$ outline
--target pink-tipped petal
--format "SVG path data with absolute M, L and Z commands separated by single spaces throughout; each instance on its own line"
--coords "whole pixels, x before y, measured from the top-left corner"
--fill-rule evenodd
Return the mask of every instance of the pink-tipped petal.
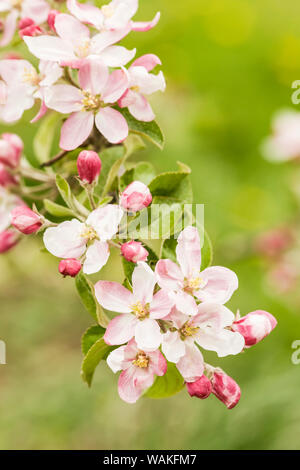
M 157 278 L 157 282 L 162 289 L 171 290 L 175 291 L 179 290 L 183 287 L 183 283 L 184 277 L 179 267 L 172 261 L 167 259 L 162 259 L 164 260 L 159 260 L 157 264 L 155 269 L 155 273 Z
M 146 122 L 150 122 L 154 120 L 155 119 L 155 115 L 149 102 L 148 101 L 142 94 L 134 93 L 135 94 L 135 98 L 134 102 L 128 105 L 128 109 L 132 116 L 136 119 L 140 121 Z M 124 105 L 124 100 L 123 103 Z
M 277 326 L 277 321 L 273 315 L 268 312 L 260 310 L 258 310 L 248 314 L 237 321 L 233 323 L 232 327 L 233 331 L 239 332 L 244 338 L 246 347 L 248 348 L 256 344 L 262 340 L 271 333 L 271 331 Z
M 131 367 L 123 371 L 120 375 L 118 383 L 118 388 L 119 394 L 121 399 L 128 403 L 132 404 L 136 402 L 140 397 L 143 391 L 142 387 L 138 383 L 135 377 L 136 371 L 136 367 L 132 365 Z
M 48 16 L 48 12 L 50 11 L 50 7 L 47 1 L 43 0 L 23 0 L 22 5 L 22 17 L 30 17 L 36 24 L 40 24 L 45 22 L 46 21 Z
M 4 31 L 0 41 L 0 47 L 4 47 L 10 43 L 14 36 L 16 30 L 17 24 L 17 19 L 19 14 L 17 10 L 13 9 L 7 16 L 5 20 L 3 25 Z
M 150 367 L 155 375 L 160 376 L 166 375 L 165 374 L 167 370 L 167 362 L 166 360 L 159 350 L 155 350 L 157 351 L 150 352 L 149 351 L 148 356 L 150 359 Z
M 71 113 L 82 110 L 82 105 L 81 103 L 83 96 L 80 90 L 74 86 L 63 84 L 59 84 L 48 88 L 44 91 L 45 102 L 47 107 L 63 114 Z
M 148 72 L 149 72 L 154 69 L 157 65 L 161 65 L 161 61 L 158 56 L 157 56 L 153 54 L 145 54 L 137 59 L 132 63 L 131 67 L 140 66 L 144 67 Z
M 160 12 L 158 12 L 155 16 L 152 21 L 144 22 L 132 22 L 131 25 L 131 29 L 134 31 L 141 32 L 145 32 L 150 30 L 155 27 L 158 23 L 160 19 Z
M 135 329 L 135 339 L 138 346 L 141 350 L 146 351 L 153 351 L 159 348 L 162 341 L 162 336 L 159 325 L 156 321 L 149 318 L 137 322 Z
M 136 322 L 137 322 L 136 318 L 132 314 L 126 313 L 113 318 L 107 327 L 104 337 L 105 342 L 110 345 L 117 345 L 127 343 L 134 335 Z
M 55 21 L 55 28 L 58 35 L 65 41 L 71 44 L 80 44 L 80 41 L 90 36 L 89 29 L 84 25 L 80 21 L 74 17 L 70 15 L 61 13 L 61 14 L 57 15 Z
M 127 313 L 129 314 L 132 310 L 131 306 L 134 304 L 134 299 L 132 293 L 127 289 L 119 283 L 107 281 L 98 281 L 95 286 L 95 294 L 98 301 L 102 307 L 106 309 L 114 312 L 123 313 Z M 132 314 L 131 317 L 135 318 Z
M 199 300 L 204 301 L 208 301 L 217 303 L 224 304 L 229 300 L 234 292 L 238 287 L 238 279 L 235 273 L 229 269 L 219 266 L 206 268 L 201 274 L 201 278 L 207 283 L 203 288 L 195 292 L 195 294 Z
M 202 376 L 204 370 L 204 366 L 203 357 L 199 349 L 193 344 L 186 344 L 186 351 L 185 355 L 181 358 L 177 364 L 177 368 L 187 383 L 188 382 L 194 382 L 198 377 Z
M 133 296 L 138 300 L 144 305 L 151 302 L 153 297 L 153 292 L 156 281 L 155 275 L 151 268 L 144 262 L 140 262 L 133 272 L 132 276 Z
M 60 147 L 65 150 L 73 150 L 80 146 L 89 136 L 92 131 L 94 122 L 94 116 L 92 112 L 78 111 L 80 112 L 73 113 L 62 126 L 61 132 Z
M 102 13 L 100 9 L 92 5 L 81 4 L 75 0 L 67 0 L 67 6 L 71 14 L 75 16 L 79 20 L 85 23 L 87 23 L 99 28 L 102 26 L 104 18 Z
M 178 310 L 184 314 L 189 316 L 193 316 L 197 315 L 198 311 L 196 302 L 193 296 L 183 291 L 180 291 L 176 293 L 170 293 L 170 295 L 176 306 Z
M 79 69 L 78 76 L 79 82 L 82 89 L 91 92 L 93 95 L 102 94 L 109 77 L 109 72 L 107 67 L 101 59 L 97 57 L 92 58 L 85 61 L 84 65 Z
M 201 256 L 200 239 L 198 231 L 196 227 L 189 226 L 183 230 L 179 236 L 176 251 L 177 259 L 180 265 L 182 271 L 185 277 L 190 278 L 196 277 L 199 274 L 201 265 Z
M 174 305 L 174 301 L 170 296 L 168 292 L 161 289 L 154 295 L 150 305 L 150 317 L 153 319 L 161 319 L 165 317 L 169 314 L 171 310 Z
M 105 103 L 113 103 L 117 102 L 124 93 L 128 87 L 129 83 L 127 73 L 123 70 L 114 70 L 110 75 L 107 82 L 102 94 L 102 98 Z
M 114 109 L 109 107 L 105 107 L 100 110 L 96 115 L 95 120 L 96 126 L 101 134 L 111 143 L 115 144 L 123 142 L 127 138 L 129 130 L 128 125 L 126 119 L 122 116 L 120 112 Z
M 89 275 L 97 272 L 101 270 L 103 266 L 107 263 L 110 253 L 109 249 L 109 245 L 105 242 L 95 241 L 87 250 L 86 254 L 86 258 L 83 265 L 83 272 Z

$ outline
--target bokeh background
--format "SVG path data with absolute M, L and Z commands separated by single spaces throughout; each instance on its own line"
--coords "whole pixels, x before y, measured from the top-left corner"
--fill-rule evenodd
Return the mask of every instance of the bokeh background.
M 299 205 L 289 186 L 296 170 L 292 164 L 274 165 L 263 160 L 260 149 L 261 141 L 268 134 L 273 113 L 283 107 L 297 108 L 291 104 L 291 83 L 300 78 L 300 3 L 296 0 L 151 0 L 141 0 L 138 19 L 149 19 L 159 9 L 163 17 L 156 29 L 146 33 L 134 33 L 124 42 L 131 47 L 137 46 L 139 54 L 154 52 L 161 57 L 168 84 L 167 92 L 154 100 L 158 120 L 166 134 L 166 146 L 163 153 L 151 145 L 138 157 L 151 160 L 159 171 L 175 169 L 177 159 L 191 165 L 195 202 L 205 204 L 205 223 L 215 246 L 214 263 L 231 267 L 238 274 L 240 286 L 228 305 L 234 310 L 239 308 L 242 314 L 260 308 L 270 311 L 278 320 L 278 326 L 270 337 L 240 356 L 220 359 L 212 353 L 211 362 L 224 368 L 241 385 L 242 397 L 239 405 L 231 412 L 213 396 L 204 401 L 190 398 L 184 390 L 166 401 L 142 399 L 134 406 L 125 404 L 119 399 L 116 388 L 117 380 L 104 363 L 99 366 L 91 390 L 81 381 L 79 372 L 81 360 L 80 335 L 92 323 L 75 292 L 73 280 L 62 280 L 57 271 L 57 260 L 40 250 L 43 244 L 33 238 L 27 238 L 12 252 L 0 258 L 0 290 L 1 294 L 0 337 L 7 343 L 7 365 L 0 366 L 0 449 L 299 449 L 300 397 L 300 367 L 291 363 L 292 342 L 300 338 L 300 305 L 296 294 L 283 293 L 265 283 L 266 264 L 252 251 L 253 241 L 260 232 L 288 222 L 297 216 Z M 26 154 L 32 154 L 32 139 L 38 127 L 28 124 L 29 112 L 21 123 L 8 129 L 19 131 L 26 143 Z M 120 259 L 115 255 L 112 265 L 101 272 L 101 277 L 111 279 L 119 276 Z

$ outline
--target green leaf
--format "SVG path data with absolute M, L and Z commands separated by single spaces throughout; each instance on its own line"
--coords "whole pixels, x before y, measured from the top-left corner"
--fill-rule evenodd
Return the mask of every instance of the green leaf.
M 76 217 L 76 214 L 70 209 L 64 206 L 62 206 L 47 199 L 44 199 L 44 206 L 47 212 L 53 216 L 58 217 Z
M 102 308 L 97 302 L 94 294 L 94 290 L 93 286 L 81 271 L 76 277 L 75 281 L 76 287 L 83 304 L 92 317 L 102 326 L 105 327 L 109 324 L 109 320 Z
M 161 256 L 162 259 L 169 259 L 176 263 L 177 263 L 176 251 L 177 243 L 177 238 L 176 240 L 173 236 L 172 238 L 164 240 L 162 245 Z
M 118 173 L 122 161 L 121 161 L 124 156 L 125 152 L 124 146 L 118 145 L 107 149 L 101 152 L 100 156 L 102 163 L 102 167 L 101 172 L 98 183 L 95 189 L 97 194 L 105 196 L 109 190 L 114 180 Z
M 104 333 L 105 333 L 105 329 L 98 325 L 95 325 L 88 328 L 83 335 L 81 341 L 81 346 L 83 355 L 85 356 L 89 350 L 94 344 L 96 341 L 103 337 Z
M 136 120 L 129 112 L 127 109 L 117 109 L 125 118 L 128 124 L 130 131 L 136 133 L 145 137 L 153 143 L 162 150 L 164 146 L 165 141 L 163 133 L 158 125 L 155 121 L 149 122 L 144 122 Z
M 69 207 L 73 207 L 72 194 L 70 187 L 68 183 L 61 175 L 57 174 L 56 177 L 56 184 L 58 189 L 61 196 L 65 202 Z
M 165 375 L 161 377 L 157 377 L 154 383 L 147 391 L 144 395 L 149 398 L 160 399 L 169 397 L 181 391 L 184 386 L 184 380 L 183 378 L 177 369 L 175 364 L 168 362 L 168 366 L 167 371 Z
M 155 178 L 156 174 L 156 173 L 152 164 L 148 162 L 139 162 L 134 169 L 134 180 L 143 182 L 144 184 L 148 186 L 153 179 Z
M 102 337 L 94 343 L 88 351 L 82 363 L 81 372 L 81 376 L 83 381 L 87 383 L 89 387 L 91 386 L 94 373 L 97 366 L 101 360 L 105 360 L 109 353 L 116 347 L 108 346 L 104 341 Z
M 213 256 L 213 248 L 212 243 L 208 234 L 205 229 L 204 232 L 204 242 L 201 251 L 201 271 L 208 267 L 212 264 Z
M 145 145 L 143 139 L 138 135 L 133 134 L 129 134 L 123 144 L 126 150 L 126 151 L 127 156 L 129 156 L 136 152 L 145 148 Z
M 52 146 L 55 135 L 57 124 L 61 121 L 62 117 L 58 114 L 54 112 L 52 112 L 45 116 L 39 127 L 37 132 L 34 138 L 33 145 L 34 151 L 39 162 L 43 163 L 50 158 Z
M 162 199 L 162 198 L 166 198 L 166 202 L 169 203 L 180 202 L 188 204 L 193 202 L 193 198 L 192 187 L 190 179 L 190 172 L 189 168 L 185 165 L 185 171 L 179 171 L 169 172 L 163 173 L 155 177 L 149 184 L 149 188 L 153 197 L 158 196 Z M 182 168 L 182 164 L 179 163 L 179 168 Z

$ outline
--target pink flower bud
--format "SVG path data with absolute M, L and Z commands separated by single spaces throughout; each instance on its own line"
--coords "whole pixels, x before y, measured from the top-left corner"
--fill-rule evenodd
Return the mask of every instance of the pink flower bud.
M 77 275 L 80 271 L 82 267 L 82 266 L 79 260 L 72 258 L 68 259 L 65 259 L 60 261 L 59 266 L 59 271 L 63 276 L 67 276 L 76 277 Z
M 100 173 L 102 165 L 101 161 L 97 153 L 93 151 L 82 151 L 79 155 L 77 161 L 77 166 L 79 177 L 82 182 L 90 184 L 94 182 L 98 177 Z
M 121 252 L 123 256 L 127 261 L 135 263 L 148 260 L 147 259 L 149 254 L 147 250 L 143 247 L 141 242 L 131 241 L 130 242 L 124 243 L 121 248 Z
M 277 321 L 274 316 L 267 312 L 262 310 L 258 310 L 248 314 L 232 324 L 232 330 L 240 333 L 244 337 L 245 341 L 245 346 L 248 348 L 256 344 L 270 334 L 272 330 L 276 327 Z
M 241 393 L 239 385 L 228 375 L 221 371 L 219 372 L 215 371 L 213 376 L 211 380 L 212 386 L 212 393 L 230 409 L 234 408 L 240 400 Z
M 37 232 L 42 225 L 42 222 L 39 215 L 32 211 L 29 207 L 25 206 L 18 206 L 11 211 L 11 222 L 14 227 L 21 232 L 26 235 L 31 234 Z
M 14 176 L 8 172 L 5 166 L 0 161 L 0 186 L 6 187 L 18 184 L 18 181 L 15 176 Z
M 130 212 L 137 212 L 147 207 L 151 204 L 152 200 L 152 196 L 148 187 L 143 183 L 139 181 L 133 181 L 124 191 L 120 197 L 120 205 L 126 210 Z
M 26 28 L 35 24 L 34 20 L 29 17 L 25 17 L 25 18 L 20 19 L 19 24 L 18 23 L 19 30 Z
M 48 17 L 47 21 L 50 28 L 53 32 L 56 32 L 55 25 L 55 21 L 57 16 L 60 12 L 56 10 L 51 10 L 48 15 Z
M 19 30 L 19 35 L 22 39 L 24 36 L 28 36 L 33 37 L 41 35 L 43 31 L 42 30 L 38 25 L 32 24 L 34 25 L 29 26 Z
M 200 378 L 193 382 L 187 382 L 186 385 L 188 392 L 189 393 L 191 397 L 196 397 L 201 399 L 205 399 L 211 394 L 212 390 L 212 385 L 209 379 L 204 375 L 203 374 Z
M 6 230 L 0 233 L 0 253 L 4 253 L 8 251 L 18 243 L 18 234 L 15 232 L 11 230 Z
M 3 133 L 0 142 L 0 161 L 6 165 L 12 168 L 16 168 L 19 164 L 20 160 L 24 147 L 23 141 L 21 139 L 18 135 L 10 133 Z

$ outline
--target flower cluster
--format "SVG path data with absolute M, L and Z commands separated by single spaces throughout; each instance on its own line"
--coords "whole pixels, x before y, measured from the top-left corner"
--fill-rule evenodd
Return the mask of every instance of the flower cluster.
M 152 73 L 162 63 L 156 55 L 148 53 L 136 59 L 136 49 L 129 50 L 118 43 L 132 31 L 149 31 L 159 22 L 159 12 L 152 21 L 138 22 L 133 20 L 138 8 L 138 0 L 114 0 L 100 8 L 73 0 L 57 3 L 57 11 L 45 0 L 0 0 L 1 30 L 0 46 L 8 45 L 18 29 L 19 41 L 24 41 L 38 66 L 14 54 L 0 60 L 0 119 L 13 124 L 39 101 L 40 109 L 31 122 L 41 121 L 33 145 L 37 162 L 25 155 L 22 140 L 16 134 L 4 133 L 0 139 L 0 253 L 8 251 L 25 235 L 41 234 L 46 250 L 58 259 L 58 270 L 61 276 L 74 278 L 77 290 L 85 306 L 98 323 L 87 330 L 82 339 L 83 353 L 82 377 L 90 386 L 97 360 L 105 360 L 114 373 L 120 371 L 119 394 L 127 403 L 135 403 L 141 395 L 164 380 L 178 385 L 167 392 L 172 395 L 185 385 L 189 395 L 204 399 L 212 393 L 230 409 L 239 402 L 240 390 L 236 382 L 219 368 L 207 363 L 202 355 L 205 350 L 215 352 L 220 357 L 237 354 L 259 342 L 275 328 L 276 320 L 270 313 L 259 310 L 240 318 L 225 306 L 238 287 L 238 279 L 235 273 L 225 267 L 211 266 L 211 253 L 202 261 L 198 220 L 184 204 L 192 199 L 189 168 L 178 161 L 178 170 L 157 175 L 150 162 L 127 162 L 133 152 L 143 148 L 143 136 L 162 148 L 164 138 L 147 97 L 158 91 L 165 91 L 166 84 L 162 71 Z M 112 249 L 117 252 L 122 262 L 125 279 L 122 284 L 101 279 L 94 285 L 87 276 L 97 274 L 108 263 Z M 170 224 L 169 237 L 160 231 L 161 255 L 157 255 L 141 234 L 134 235 L 136 224 L 145 229 L 145 219 L 147 228 Z M 61 123 L 58 154 L 49 159 L 55 145 L 55 126 Z M 162 204 L 165 210 L 157 217 L 152 209 Z M 112 317 L 107 311 L 119 314 Z M 170 375 L 177 380 L 167 381 Z M 126 223 L 132 230 L 124 230 Z

